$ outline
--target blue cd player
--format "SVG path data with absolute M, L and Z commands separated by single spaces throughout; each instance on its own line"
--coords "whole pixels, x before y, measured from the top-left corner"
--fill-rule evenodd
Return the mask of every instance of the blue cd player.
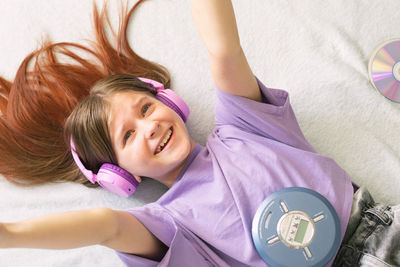
M 252 228 L 252 235 L 254 243 L 258 253 L 269 266 L 274 267 L 288 267 L 293 266 L 300 267 L 323 266 L 329 262 L 336 253 L 339 247 L 341 234 L 339 217 L 331 204 L 320 194 L 310 189 L 298 187 L 293 187 L 280 190 L 272 194 L 265 199 L 259 207 L 253 219 Z

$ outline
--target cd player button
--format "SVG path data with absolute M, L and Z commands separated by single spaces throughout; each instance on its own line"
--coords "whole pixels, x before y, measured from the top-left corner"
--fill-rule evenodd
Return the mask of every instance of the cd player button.
M 273 244 L 279 241 L 280 241 L 279 237 L 277 236 L 273 238 L 269 240 L 268 239 L 268 244 L 272 245 Z
M 314 220 L 314 222 L 317 222 L 323 219 L 324 219 L 324 215 L 320 215 L 312 220 Z
M 312 255 L 309 249 L 307 248 L 309 247 L 304 247 L 304 249 L 306 253 L 308 258 L 312 258 Z
M 285 203 L 283 201 L 280 203 L 286 214 L 288 211 L 289 211 Z

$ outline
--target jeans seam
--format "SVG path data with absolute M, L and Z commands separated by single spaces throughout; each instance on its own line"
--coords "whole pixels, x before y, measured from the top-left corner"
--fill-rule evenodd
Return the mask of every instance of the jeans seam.
M 368 219 L 369 222 L 373 222 L 374 223 L 370 226 L 372 227 L 367 227 L 369 228 L 368 230 L 368 234 L 364 236 L 366 237 L 362 239 L 361 246 L 362 247 L 356 249 L 361 253 L 364 253 L 364 251 L 360 250 L 365 247 L 365 244 L 367 240 L 376 229 L 378 225 L 378 222 L 375 220 L 370 220 Z M 359 256 L 359 258 L 358 261 L 360 258 Z

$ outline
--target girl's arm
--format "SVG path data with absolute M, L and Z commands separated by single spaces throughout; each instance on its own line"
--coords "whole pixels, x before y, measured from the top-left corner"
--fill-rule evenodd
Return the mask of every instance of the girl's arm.
M 261 94 L 257 82 L 241 47 L 233 7 L 230 0 L 191 0 L 193 19 L 200 36 L 209 53 L 210 65 L 211 73 L 214 81 L 218 88 L 228 93 L 241 96 L 261 102 Z
M 133 216 L 125 212 L 113 210 L 106 208 L 94 208 L 94 209 L 57 213 L 37 218 L 17 222 L 7 223 L 0 223 L 0 248 L 31 248 L 54 249 L 68 249 L 92 245 L 101 245 L 109 247 L 113 249 L 146 257 L 152 259 L 159 260 L 167 250 L 165 246 Z

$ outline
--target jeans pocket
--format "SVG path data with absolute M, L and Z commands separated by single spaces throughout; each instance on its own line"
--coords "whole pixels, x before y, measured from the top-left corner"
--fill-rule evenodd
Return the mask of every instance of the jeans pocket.
M 364 253 L 361 257 L 359 263 L 360 265 L 358 266 L 363 267 L 396 267 L 393 265 L 389 264 L 373 255 Z

